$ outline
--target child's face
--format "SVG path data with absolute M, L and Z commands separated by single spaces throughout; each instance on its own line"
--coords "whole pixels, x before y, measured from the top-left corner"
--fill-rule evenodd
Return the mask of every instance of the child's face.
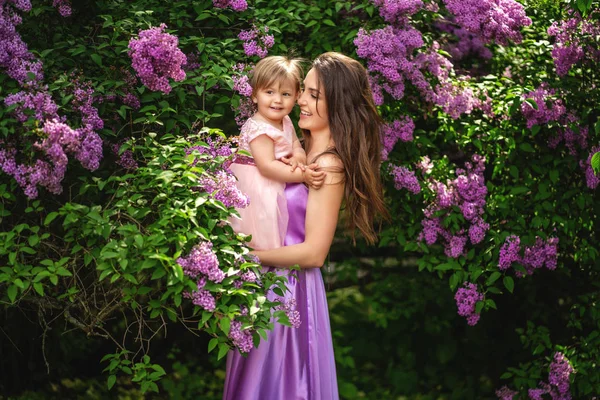
M 280 123 L 286 115 L 291 112 L 295 104 L 297 98 L 297 94 L 294 83 L 290 79 L 282 82 L 277 81 L 266 87 L 259 89 L 252 97 L 253 101 L 257 104 L 258 110 L 262 117 L 273 122 Z

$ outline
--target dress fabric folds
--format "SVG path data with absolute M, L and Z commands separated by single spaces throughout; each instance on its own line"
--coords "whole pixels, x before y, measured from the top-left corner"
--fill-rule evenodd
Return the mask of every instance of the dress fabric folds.
M 245 358 L 237 351 L 230 351 L 227 357 L 227 372 L 223 400 L 339 400 L 331 331 L 325 289 L 320 269 L 312 268 L 292 272 L 286 269 L 277 269 L 277 273 L 288 275 L 288 291 L 285 295 L 285 302 L 294 298 L 301 322 L 299 328 L 287 327 L 276 323 L 274 330 L 269 332 L 267 341 L 261 341 L 258 348 L 253 348 Z M 305 217 L 308 194 L 308 190 L 303 184 L 288 184 L 285 189 L 287 203 L 288 221 L 284 244 L 291 245 L 303 242 L 305 233 Z

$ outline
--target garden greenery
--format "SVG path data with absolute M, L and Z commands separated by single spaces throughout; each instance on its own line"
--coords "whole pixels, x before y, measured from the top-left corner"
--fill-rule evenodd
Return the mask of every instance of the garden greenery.
M 384 119 L 382 165 L 391 220 L 383 225 L 377 250 L 362 244 L 350 254 L 344 234 L 332 247 L 335 287 L 330 296 L 341 395 L 345 398 L 386 398 L 399 395 L 465 398 L 536 399 L 586 398 L 600 394 L 600 267 L 597 236 L 600 157 L 599 80 L 595 65 L 600 59 L 600 14 L 596 0 L 558 1 L 471 0 L 221 1 L 102 0 L 98 1 L 0 0 L 0 292 L 3 309 L 30 309 L 44 327 L 59 319 L 89 335 L 106 339 L 115 349 L 102 359 L 110 389 L 122 373 L 140 384 L 141 391 L 158 391 L 167 371 L 152 359 L 151 343 L 176 324 L 211 335 L 207 350 L 222 358 L 230 348 L 245 352 L 265 338 L 273 323 L 290 323 L 291 307 L 266 299 L 269 289 L 283 296 L 284 278 L 265 272 L 249 254 L 244 235 L 236 235 L 227 223 L 249 200 L 237 190 L 227 167 L 235 159 L 237 126 L 252 113 L 247 75 L 256 61 L 268 54 L 296 54 L 310 59 L 325 51 L 340 51 L 363 61 L 369 72 L 374 98 Z M 460 363 L 458 332 L 467 339 L 476 373 Z M 492 346 L 498 346 L 499 361 L 475 355 Z M 373 344 L 371 353 L 360 350 L 360 339 Z M 436 361 L 422 368 L 424 353 Z M 511 325 L 511 331 L 485 333 Z

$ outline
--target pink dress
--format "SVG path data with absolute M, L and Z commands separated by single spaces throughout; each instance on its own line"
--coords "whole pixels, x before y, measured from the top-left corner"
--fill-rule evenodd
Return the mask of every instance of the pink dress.
M 256 250 L 265 250 L 277 248 L 282 246 L 286 235 L 288 217 L 286 200 L 284 192 L 285 184 L 263 177 L 255 165 L 249 164 L 234 163 L 229 167 L 237 179 L 237 188 L 250 197 L 250 205 L 243 209 L 237 209 L 241 218 L 231 217 L 230 222 L 235 232 L 253 235 L 249 245 Z M 283 121 L 283 131 L 276 128 L 266 122 L 258 121 L 252 118 L 248 119 L 241 129 L 239 140 L 239 148 L 250 152 L 250 142 L 260 135 L 267 135 L 274 143 L 274 158 L 278 159 L 292 154 L 293 142 L 295 131 L 290 118 L 286 116 Z

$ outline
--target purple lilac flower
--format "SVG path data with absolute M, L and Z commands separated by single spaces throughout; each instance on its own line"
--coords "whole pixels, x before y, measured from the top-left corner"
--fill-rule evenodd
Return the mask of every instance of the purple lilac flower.
M 236 320 L 232 320 L 230 326 L 229 337 L 232 341 L 235 346 L 243 353 L 248 353 L 253 347 L 253 342 L 252 331 L 249 329 L 242 329 L 242 323 Z
M 388 22 L 399 26 L 408 24 L 408 17 L 414 14 L 422 8 L 424 3 L 420 0 L 372 0 L 373 4 L 379 8 L 380 15 Z
M 478 321 L 480 317 L 480 314 L 475 313 L 476 303 L 483 300 L 484 296 L 477 290 L 477 286 L 472 283 L 465 283 L 463 287 L 458 289 L 455 295 L 455 299 L 458 309 L 458 314 L 466 318 L 469 325 L 474 326 Z
M 216 308 L 216 301 L 212 294 L 208 290 L 201 289 L 189 294 L 184 296 L 191 298 L 194 305 L 201 307 L 209 312 L 213 312 Z
M 516 391 L 514 391 L 510 389 L 506 386 L 501 387 L 503 388 L 498 389 L 495 393 L 499 400 L 512 400 L 514 396 L 515 396 L 519 393 Z
M 416 177 L 414 172 L 409 170 L 403 166 L 393 166 L 392 164 L 390 173 L 394 180 L 394 185 L 397 190 L 400 190 L 404 188 L 408 190 L 414 194 L 420 193 L 421 189 L 420 185 Z
M 113 154 L 118 157 L 116 163 L 122 167 L 128 170 L 134 170 L 138 168 L 138 164 L 133 157 L 133 152 L 129 149 L 124 151 L 123 153 L 119 154 L 119 152 L 121 145 L 119 144 L 113 144 L 111 147 Z
M 421 33 L 410 26 L 399 28 L 388 26 L 384 28 L 368 32 L 361 28 L 354 42 L 358 56 L 366 60 L 368 69 L 371 75 L 371 88 L 378 79 L 384 82 L 380 86 L 395 99 L 400 100 L 404 95 L 406 81 L 412 83 L 426 100 L 433 100 L 433 92 L 431 87 L 418 67 L 413 56 L 413 51 L 423 46 L 424 42 Z M 373 89 L 374 94 L 378 92 Z
M 68 0 L 53 0 L 53 7 L 57 8 L 59 12 L 59 14 L 63 17 L 67 17 L 71 16 L 72 11 L 71 6 L 71 2 Z
M 600 28 L 597 23 L 590 18 L 583 20 L 578 14 L 574 14 L 573 17 L 559 22 L 555 22 L 549 27 L 547 32 L 549 36 L 555 37 L 555 42 L 552 53 L 557 73 L 560 76 L 565 76 L 574 65 L 585 59 L 595 63 L 600 59 L 600 51 L 597 46 L 596 41 L 597 36 L 600 35 Z
M 549 379 L 549 383 L 557 388 L 558 392 L 562 395 L 569 393 L 570 383 L 570 376 L 574 371 L 574 370 L 569 361 L 562 352 L 557 352 L 554 354 L 554 358 L 550 366 Z
M 558 248 L 559 238 L 550 238 L 545 241 L 538 236 L 533 246 L 526 246 L 523 250 L 523 255 L 518 254 L 521 252 L 520 239 L 518 236 L 512 235 L 506 238 L 500 250 L 499 269 L 503 271 L 508 269 L 514 262 L 518 262 L 524 266 L 530 276 L 535 270 L 544 266 L 550 270 L 556 269 L 557 264 Z
M 485 59 L 491 59 L 492 53 L 485 45 L 485 43 L 482 37 L 470 32 L 463 28 L 457 25 L 452 21 L 442 20 L 434 24 L 435 27 L 441 31 L 455 35 L 457 41 L 449 44 L 446 47 L 447 51 L 451 54 L 453 60 L 459 61 L 468 57 L 479 57 Z
M 382 152 L 381 156 L 383 161 L 387 160 L 389 154 L 393 149 L 398 140 L 405 142 L 412 141 L 413 139 L 413 134 L 415 127 L 413 120 L 408 116 L 406 116 L 400 120 L 395 120 L 393 123 L 384 125 L 381 135 L 382 147 Z
M 445 254 L 449 257 L 453 258 L 457 258 L 466 253 L 464 249 L 467 242 L 467 237 L 463 235 L 459 234 L 460 235 L 454 235 L 450 237 L 450 239 L 446 245 L 445 250 Z
M 591 160 L 594 154 L 600 152 L 600 145 L 592 148 L 588 156 L 587 160 L 580 160 L 580 166 L 584 171 L 588 188 L 592 189 L 596 189 L 600 183 L 600 177 L 595 174 L 591 165 Z
M 468 31 L 482 38 L 487 42 L 494 41 L 503 45 L 508 45 L 509 41 L 516 43 L 522 42 L 522 36 L 520 32 L 521 27 L 531 25 L 532 21 L 527 17 L 523 6 L 514 0 L 444 0 L 447 10 L 453 14 L 455 22 Z
M 234 84 L 232 89 L 237 92 L 242 96 L 251 97 L 253 90 L 249 82 L 249 79 L 247 75 L 233 75 L 232 78 Z
M 529 389 L 528 391 L 528 395 L 531 400 L 543 400 L 543 397 L 541 397 L 545 394 L 547 394 L 547 391 L 543 389 Z
M 523 99 L 532 99 L 537 105 L 537 110 L 530 104 L 524 101 L 521 105 L 521 110 L 527 122 L 527 127 L 530 128 L 534 125 L 544 125 L 554 121 L 558 121 L 565 115 L 566 111 L 563 101 L 559 98 L 555 100 L 550 100 L 549 98 L 555 95 L 556 91 L 548 87 L 547 83 L 543 83 L 536 89 L 528 93 L 523 95 Z
M 130 107 L 134 110 L 138 110 L 141 106 L 139 98 L 135 95 L 130 92 L 126 94 L 126 95 L 121 97 L 121 101 L 126 105 Z
M 249 57 L 253 56 L 257 56 L 260 58 L 264 58 L 268 54 L 268 50 L 275 44 L 274 36 L 266 33 L 270 30 L 267 25 L 260 29 L 254 25 L 251 30 L 243 30 L 238 34 L 238 38 L 243 41 L 243 46 L 245 54 Z
M 472 244 L 480 244 L 489 228 L 489 224 L 482 219 L 486 202 L 487 191 L 483 174 L 485 167 L 485 158 L 478 155 L 473 155 L 472 161 L 465 164 L 466 169 L 456 169 L 457 177 L 452 181 L 448 180 L 447 184 L 431 179 L 428 187 L 436 194 L 434 202 L 426 207 L 424 211 L 425 218 L 422 222 L 423 230 L 417 239 L 425 240 L 428 245 L 435 243 L 439 237 L 443 238 L 445 249 L 445 254 L 450 257 L 457 258 L 464 254 L 468 238 Z M 455 206 L 459 207 L 468 225 L 455 234 L 441 226 L 439 211 L 445 210 L 449 214 Z M 464 234 L 468 228 L 468 237 Z M 422 161 L 428 164 L 429 159 Z
M 129 55 L 132 60 L 132 66 L 140 78 L 143 84 L 153 91 L 161 91 L 166 94 L 170 93 L 171 89 L 168 79 L 171 78 L 176 81 L 180 81 L 184 79 L 186 75 L 182 68 L 187 62 L 185 54 L 178 47 L 178 37 L 164 32 L 166 28 L 166 24 L 162 24 L 158 27 L 140 31 L 137 39 L 131 39 L 129 43 Z
M 247 9 L 248 5 L 246 0 L 213 0 L 213 5 L 214 7 L 223 9 L 229 7 L 235 11 L 239 12 L 244 11 Z
M 211 194 L 213 198 L 222 202 L 227 207 L 246 208 L 249 203 L 249 198 L 237 188 L 235 176 L 229 174 L 223 170 L 216 173 L 214 178 L 205 176 L 200 179 L 199 183 L 203 190 Z
M 485 237 L 486 232 L 489 230 L 490 226 L 489 224 L 485 222 L 482 218 L 477 218 L 472 224 L 469 228 L 468 235 L 469 233 L 469 238 L 472 244 L 477 244 L 483 241 Z
M 295 298 L 291 298 L 287 300 L 280 298 L 276 299 L 277 302 L 278 300 L 281 304 L 275 307 L 274 310 L 283 310 L 288 317 L 290 323 L 293 328 L 299 328 L 301 324 L 300 315 L 296 308 L 296 302 Z
M 512 264 L 514 262 L 520 262 L 520 257 L 519 253 L 521 248 L 520 247 L 520 238 L 515 235 L 511 235 L 506 238 L 505 241 L 500 250 L 499 259 L 499 269 L 503 271 L 508 269 Z
M 102 150 L 102 140 L 97 133 L 88 128 L 79 128 L 77 130 L 81 137 L 81 144 L 75 155 L 75 157 L 79 160 L 83 167 L 91 171 L 95 170 L 98 168 L 103 155 Z
M 177 263 L 182 266 L 184 273 L 190 277 L 195 278 L 202 274 L 212 281 L 218 283 L 222 281 L 225 277 L 224 272 L 220 270 L 218 260 L 216 255 L 212 249 L 212 242 L 203 242 L 193 247 L 187 257 L 179 257 Z
M 5 105 L 8 106 L 16 104 L 18 106 L 14 111 L 16 117 L 19 122 L 23 122 L 28 119 L 28 115 L 26 115 L 25 110 L 33 110 L 34 117 L 40 121 L 47 119 L 58 119 L 58 106 L 53 100 L 46 86 L 37 90 L 21 91 L 7 96 L 4 100 Z

